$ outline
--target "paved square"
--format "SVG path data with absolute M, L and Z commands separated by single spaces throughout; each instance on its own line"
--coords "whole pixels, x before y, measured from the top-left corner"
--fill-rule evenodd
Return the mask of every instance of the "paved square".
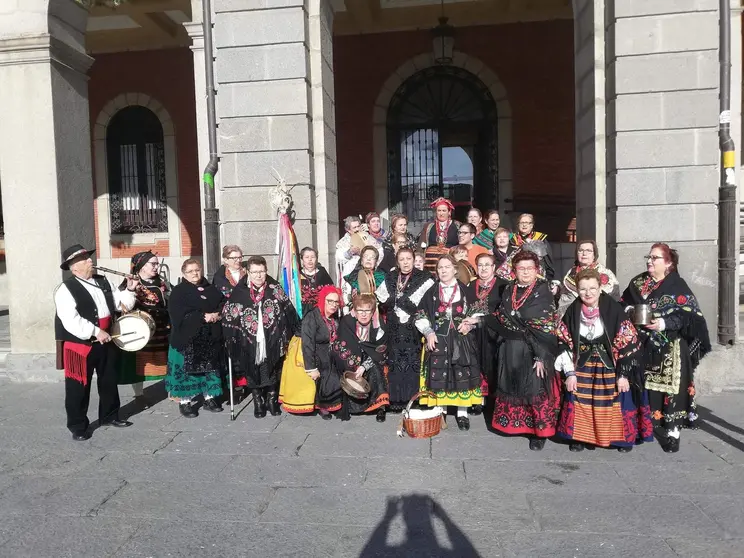
M 509 438 L 489 433 L 482 418 L 474 418 L 469 434 L 452 427 L 431 441 L 396 438 L 397 414 L 381 425 L 371 417 L 353 417 L 349 423 L 286 415 L 255 420 L 250 404 L 241 403 L 237 420 L 231 423 L 227 412 L 183 419 L 175 403 L 165 400 L 160 383 L 146 388 L 153 405 L 144 409 L 133 403 L 129 386 L 121 387 L 122 402 L 135 425 L 128 429 L 100 428 L 88 442 L 74 443 L 64 427 L 63 384 L 18 384 L 0 379 L 0 557 L 291 557 L 596 557 L 744 557 L 744 393 L 701 398 L 702 429 L 684 433 L 680 454 L 664 454 L 657 444 L 647 444 L 628 454 L 598 449 L 575 454 L 565 445 L 549 442 L 543 452 L 530 452 L 524 438 Z M 94 417 L 98 400 L 93 396 L 89 416 Z

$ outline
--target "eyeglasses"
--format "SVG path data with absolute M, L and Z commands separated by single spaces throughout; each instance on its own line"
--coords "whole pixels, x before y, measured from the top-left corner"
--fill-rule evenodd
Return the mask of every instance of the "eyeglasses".
M 536 266 L 524 267 L 519 266 L 515 268 L 518 271 L 523 272 L 534 271 L 536 270 Z
M 268 271 L 264 270 L 259 270 L 261 271 L 250 271 L 249 274 L 253 276 L 259 276 L 266 275 Z
M 188 275 L 192 274 L 201 273 L 201 269 L 199 268 L 195 268 L 197 269 L 187 269 L 183 271 L 184 275 Z
M 340 303 L 338 299 L 326 299 L 326 303 L 328 304 L 335 305 L 339 305 Z
M 154 261 L 156 262 L 147 262 L 148 264 L 149 265 L 153 267 L 158 267 L 160 265 L 158 261 Z
M 357 314 L 370 314 L 374 311 L 370 309 L 357 309 L 355 310 Z
M 230 260 L 235 261 L 242 259 L 242 255 L 240 256 L 234 256 L 225 258 L 226 260 Z
M 648 260 L 654 261 L 662 259 L 664 259 L 664 257 L 663 256 L 653 255 L 648 255 L 643 257 L 644 261 L 650 261 Z
M 582 294 L 594 294 L 598 292 L 600 288 L 594 287 L 589 288 L 579 289 L 579 293 Z
M 458 236 L 459 235 L 474 234 L 467 230 L 459 230 L 458 232 Z

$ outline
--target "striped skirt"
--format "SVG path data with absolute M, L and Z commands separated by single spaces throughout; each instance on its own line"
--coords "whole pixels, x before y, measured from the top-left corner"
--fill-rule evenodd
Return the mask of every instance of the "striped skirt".
M 599 354 L 595 348 L 583 366 L 576 367 L 577 389 L 574 393 L 565 392 L 563 399 L 557 433 L 562 437 L 574 441 L 605 447 L 631 446 L 637 443 L 653 440 L 653 431 L 647 392 L 631 385 L 631 391 L 620 393 L 617 388 L 615 371 L 605 366 Z

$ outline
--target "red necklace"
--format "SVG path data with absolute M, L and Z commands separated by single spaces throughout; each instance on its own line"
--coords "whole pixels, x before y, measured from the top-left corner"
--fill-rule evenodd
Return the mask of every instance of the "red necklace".
M 321 316 L 327 327 L 329 331 L 330 342 L 332 343 L 336 340 L 337 336 L 337 329 L 335 321 L 331 318 L 327 318 L 322 315 Z
M 444 302 L 444 292 L 443 287 L 440 283 L 439 288 L 439 296 L 440 300 L 444 306 L 449 307 L 453 304 L 453 301 L 457 293 L 457 285 L 456 283 L 451 287 L 453 288 L 452 293 L 448 301 Z
M 644 282 L 642 286 L 640 291 L 642 296 L 645 298 L 659 286 L 663 280 L 656 282 L 651 286 L 653 279 L 650 275 Z
M 536 283 L 537 282 L 533 282 L 525 291 L 525 292 L 521 298 L 517 298 L 517 284 L 516 281 L 513 287 L 512 300 L 512 306 L 514 311 L 519 310 L 524 304 L 532 292 Z
M 254 286 L 251 282 L 250 289 L 250 293 L 252 301 L 257 305 L 261 302 L 264 296 L 265 292 L 265 284 L 259 288 L 257 292 L 254 291 Z
M 489 295 L 493 288 L 495 284 L 495 278 L 492 278 L 488 284 L 483 284 L 480 279 L 476 279 L 476 290 L 477 296 L 479 300 L 484 300 Z

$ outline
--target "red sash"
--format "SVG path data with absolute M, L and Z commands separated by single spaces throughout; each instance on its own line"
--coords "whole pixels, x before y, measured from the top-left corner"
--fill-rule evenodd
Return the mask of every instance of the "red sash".
M 76 381 L 86 386 L 88 381 L 87 374 L 87 358 L 93 346 L 80 343 L 66 341 L 64 344 L 63 358 L 64 366 L 64 373 L 65 377 Z M 110 316 L 99 320 L 99 327 L 101 330 L 108 331 L 112 321 Z

